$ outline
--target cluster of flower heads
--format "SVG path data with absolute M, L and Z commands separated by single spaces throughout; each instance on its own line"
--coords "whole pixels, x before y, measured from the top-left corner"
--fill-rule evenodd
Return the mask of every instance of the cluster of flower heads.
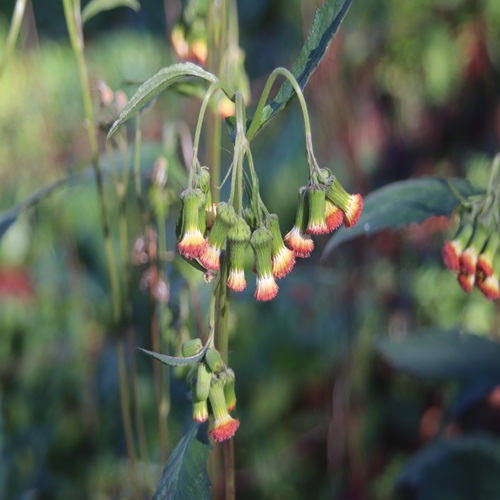
M 210 434 L 215 441 L 221 442 L 233 437 L 239 426 L 239 420 L 231 417 L 230 413 L 234 410 L 236 405 L 235 386 L 235 376 L 233 370 L 227 367 L 217 350 L 209 347 L 200 361 L 192 367 L 188 375 L 188 379 L 191 387 L 193 407 L 193 420 L 200 423 L 207 421 L 211 414 L 214 418 L 214 424 Z M 203 349 L 201 340 L 197 338 L 186 341 L 182 346 L 182 357 L 190 357 L 199 354 Z
M 500 238 L 497 222 L 489 223 L 483 218 L 466 216 L 466 220 L 462 221 L 453 241 L 446 241 L 442 249 L 442 255 L 445 266 L 457 274 L 458 281 L 462 289 L 468 293 L 472 292 L 474 285 L 481 291 L 488 300 L 495 300 L 500 298 L 500 286 L 499 282 L 500 264 Z
M 278 216 L 268 212 L 259 197 L 258 208 L 248 206 L 239 216 L 232 204 L 224 202 L 213 204 L 210 194 L 210 176 L 207 167 L 201 167 L 195 178 L 194 187 L 187 188 L 181 195 L 183 205 L 177 227 L 178 242 L 177 247 L 180 254 L 186 259 L 195 260 L 211 274 L 219 271 L 224 248 L 228 264 L 227 286 L 238 293 L 246 288 L 244 265 L 246 248 L 253 248 L 256 277 L 255 298 L 260 301 L 272 300 L 279 290 L 276 280 L 285 277 L 294 267 L 296 259 L 309 257 L 315 246 L 310 235 L 325 234 L 338 228 L 343 223 L 350 228 L 358 221 L 363 205 L 361 194 L 348 194 L 336 177 L 323 170 L 320 183 L 311 183 L 299 189 L 299 201 L 294 227 L 282 238 Z

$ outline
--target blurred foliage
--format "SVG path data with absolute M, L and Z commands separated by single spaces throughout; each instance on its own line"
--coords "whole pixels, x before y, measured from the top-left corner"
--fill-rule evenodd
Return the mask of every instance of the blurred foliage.
M 255 304 L 250 291 L 235 299 L 230 355 L 237 377 L 239 431 L 235 441 L 238 498 L 322 498 L 387 500 L 400 488 L 404 498 L 445 498 L 458 485 L 473 498 L 492 498 L 498 475 L 499 402 L 497 380 L 460 380 L 454 373 L 442 380 L 410 374 L 374 349 L 375 337 L 413 341 L 414 331 L 432 327 L 437 340 L 411 352 L 420 371 L 430 362 L 439 342 L 451 342 L 441 331 L 452 328 L 480 336 L 476 342 L 497 342 L 499 331 L 498 304 L 486 302 L 480 294 L 464 295 L 440 261 L 440 245 L 453 229 L 445 219 L 432 219 L 423 224 L 348 242 L 321 263 L 319 257 L 327 239 L 317 239 L 317 252 L 280 285 L 281 292 L 271 304 Z M 119 408 L 116 353 L 95 191 L 89 181 L 51 195 L 11 227 L 0 244 L 0 498 L 131 498 L 132 494 Z M 354 2 L 334 44 L 306 90 L 319 162 L 333 168 L 344 184 L 365 194 L 387 183 L 423 175 L 462 176 L 483 187 L 491 158 L 499 143 L 500 3 L 496 0 L 431 0 L 412 2 Z M 42 187 L 73 172 L 85 172 L 89 161 L 76 68 L 68 43 L 59 2 L 34 2 L 37 43 L 25 26 L 18 50 L 0 84 L 0 174 L 2 181 L 1 212 Z M 90 20 L 88 55 L 95 100 L 99 79 L 132 95 L 139 83 L 174 60 L 164 37 L 164 14 L 159 3 L 144 2 L 139 15 L 125 9 Z M 255 96 L 272 67 L 292 63 L 301 45 L 303 27 L 311 23 L 315 2 L 258 1 L 240 3 L 242 40 Z M 293 223 L 296 198 L 288 196 L 306 179 L 300 111 L 292 104 L 255 141 L 255 160 L 265 199 L 287 227 Z M 143 161 L 144 180 L 159 152 L 166 154 L 179 182 L 181 159 L 164 123 L 192 127 L 199 104 L 166 95 L 143 114 Z M 138 356 L 138 381 L 155 481 L 162 472 L 151 363 L 145 356 Z M 188 331 L 197 332 L 195 302 L 183 303 L 184 272 L 169 267 L 171 323 L 177 342 Z M 131 285 L 136 344 L 150 349 L 151 298 L 138 287 L 144 268 L 133 268 Z M 179 438 L 191 411 L 185 383 L 173 378 L 169 452 Z M 144 225 L 135 207 L 128 214 L 130 249 Z M 4 38 L 13 2 L 0 2 L 0 41 Z M 208 291 L 198 278 L 189 283 L 205 312 Z M 168 249 L 173 250 L 174 212 L 167 227 Z M 476 366 L 480 376 L 485 369 L 482 354 Z M 224 150 L 221 155 L 227 167 L 231 156 Z M 469 351 L 462 362 L 469 367 Z

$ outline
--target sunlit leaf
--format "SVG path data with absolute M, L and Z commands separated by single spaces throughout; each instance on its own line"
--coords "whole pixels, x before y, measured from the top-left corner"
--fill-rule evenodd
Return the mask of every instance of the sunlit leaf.
M 316 12 L 309 32 L 306 40 L 296 61 L 291 70 L 301 89 L 304 89 L 309 79 L 320 62 L 346 14 L 351 4 L 352 0 L 326 0 L 323 4 Z M 290 83 L 286 81 L 281 86 L 276 96 L 272 102 L 264 108 L 261 120 L 257 130 L 259 130 L 280 111 L 286 107 L 293 99 L 296 95 L 295 91 Z
M 187 500 L 191 499 L 204 500 L 210 500 L 210 483 L 206 467 L 208 454 L 212 448 L 207 437 L 207 423 L 200 424 L 193 421 L 173 451 L 166 465 L 156 490 L 153 496 L 153 500 Z
M 191 357 L 177 357 L 165 355 L 146 350 L 142 348 L 137 348 L 149 356 L 159 361 L 164 364 L 171 366 L 185 366 L 199 362 L 203 357 L 208 347 L 208 344 L 204 346 L 201 352 Z
M 100 13 L 104 11 L 112 10 L 112 9 L 120 7 L 126 7 L 130 8 L 136 12 L 140 11 L 140 3 L 136 0 L 91 0 L 84 8 L 82 12 L 82 23 L 85 24 L 89 20 Z
M 411 497 L 416 500 L 468 500 L 472 499 L 485 500 L 500 498 L 500 444 L 494 436 L 486 434 L 460 436 L 452 439 L 440 440 L 428 445 L 412 456 L 404 468 L 397 482 L 397 489 L 403 492 L 412 492 Z
M 411 223 L 420 223 L 432 216 L 450 215 L 460 202 L 450 185 L 462 196 L 466 197 L 482 192 L 463 179 L 447 179 L 435 177 L 426 177 L 391 183 L 371 193 L 364 198 L 364 206 L 362 214 L 355 227 L 347 229 L 343 227 L 333 234 L 326 246 L 323 254 L 324 258 L 335 248 L 342 243 L 363 235 L 369 235 L 385 228 L 396 229 L 403 225 Z
M 214 75 L 206 71 L 200 67 L 192 63 L 179 63 L 164 68 L 147 80 L 141 85 L 122 111 L 118 119 L 115 121 L 108 134 L 108 139 L 116 132 L 117 128 L 131 117 L 143 107 L 152 99 L 171 85 L 187 78 L 194 77 L 203 79 L 211 83 L 215 83 L 217 79 Z
M 478 380 L 495 379 L 500 382 L 500 344 L 481 336 L 453 331 L 443 331 L 438 329 L 418 334 L 412 334 L 401 340 L 379 339 L 374 346 L 381 356 L 396 370 L 411 374 L 423 378 L 444 379 Z

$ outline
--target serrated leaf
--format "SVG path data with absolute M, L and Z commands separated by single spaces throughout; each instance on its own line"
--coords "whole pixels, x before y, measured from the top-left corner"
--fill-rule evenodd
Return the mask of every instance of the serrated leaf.
M 428 445 L 414 455 L 407 463 L 397 481 L 397 488 L 416 493 L 410 497 L 419 500 L 488 500 L 500 498 L 500 442 L 494 436 L 486 434 L 478 434 L 461 436 L 453 439 L 439 440 Z
M 453 331 L 442 331 L 438 329 L 418 334 L 413 334 L 402 340 L 395 341 L 383 338 L 376 341 L 375 348 L 380 355 L 396 370 L 411 374 L 423 378 L 441 379 L 480 380 L 496 379 L 500 381 L 500 344 L 481 336 Z
M 203 357 L 208 347 L 208 344 L 204 346 L 201 352 L 191 357 L 176 357 L 153 352 L 139 347 L 137 348 L 149 356 L 167 365 L 172 366 L 185 366 L 199 362 Z
M 171 85 L 179 82 L 187 78 L 194 77 L 203 79 L 211 83 L 217 82 L 217 77 L 194 64 L 189 62 L 171 65 L 162 69 L 152 77 L 147 80 L 141 85 L 122 111 L 119 117 L 114 123 L 107 136 L 108 140 L 116 132 L 117 128 L 130 118 L 156 96 Z
M 346 14 L 351 4 L 352 0 L 326 0 L 321 7 L 317 9 L 309 32 L 306 40 L 297 59 L 292 68 L 291 72 L 296 79 L 301 89 L 304 89 L 314 71 L 320 62 Z M 263 126 L 290 103 L 296 95 L 295 91 L 290 83 L 286 81 L 281 86 L 276 96 L 272 102 L 264 108 L 259 126 L 257 131 L 261 130 Z
M 206 466 L 208 454 L 212 448 L 207 437 L 208 423 L 199 424 L 193 421 L 173 451 L 166 465 L 152 500 L 189 500 L 193 499 L 202 500 L 210 500 L 210 484 Z
M 136 12 L 140 11 L 140 3 L 136 0 L 91 0 L 84 8 L 81 16 L 82 20 L 82 24 L 84 24 L 92 18 L 104 11 L 112 10 L 112 9 L 120 7 L 126 7 L 130 8 Z
M 364 206 L 362 214 L 355 227 L 349 229 L 342 227 L 330 238 L 323 252 L 323 258 L 327 257 L 334 248 L 347 241 L 363 235 L 369 235 L 385 228 L 396 229 L 403 225 L 411 223 L 420 223 L 432 216 L 451 215 L 452 211 L 459 205 L 460 201 L 453 192 L 450 185 L 464 197 L 480 193 L 482 191 L 470 184 L 467 180 L 458 178 L 448 179 L 433 177 L 426 177 L 422 178 L 406 180 L 392 183 L 374 191 L 364 198 Z

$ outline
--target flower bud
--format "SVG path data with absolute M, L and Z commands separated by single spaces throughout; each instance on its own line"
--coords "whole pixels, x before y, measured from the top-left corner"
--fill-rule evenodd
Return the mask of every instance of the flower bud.
M 209 392 L 212 378 L 212 374 L 208 366 L 204 362 L 198 363 L 197 373 L 196 384 L 193 396 L 193 401 L 203 401 L 207 399 Z
M 273 237 L 270 231 L 262 225 L 253 232 L 250 242 L 254 252 L 257 277 L 256 280 L 257 288 L 256 286 L 255 298 L 260 301 L 267 301 L 273 299 L 276 295 L 278 291 L 278 287 L 273 276 L 271 250 Z
M 213 379 L 209 394 L 209 398 L 213 414 L 215 418 L 214 427 L 210 432 L 210 436 L 217 442 L 221 442 L 232 438 L 236 432 L 239 426 L 239 420 L 232 418 L 228 412 L 224 392 L 223 383 L 218 379 Z
M 200 338 L 196 338 L 185 341 L 182 345 L 181 349 L 183 357 L 190 357 L 194 356 L 199 353 L 200 353 L 203 347 L 202 342 Z
M 466 224 L 460 228 L 452 241 L 446 241 L 442 249 L 442 256 L 445 267 L 457 273 L 460 271 L 460 256 L 464 249 L 468 246 L 473 230 L 472 224 Z
M 207 401 L 206 399 L 202 401 L 194 401 L 193 404 L 193 420 L 200 423 L 204 422 L 208 420 L 208 410 Z
M 182 212 L 182 221 L 181 238 L 177 246 L 179 253 L 184 257 L 188 259 L 194 259 L 200 257 L 207 245 L 202 233 L 199 228 L 199 208 L 205 201 L 203 193 L 198 189 L 187 189 L 180 194 L 183 203 Z
M 324 234 L 328 232 L 328 228 L 326 224 L 325 216 L 326 202 L 326 194 L 324 188 L 319 186 L 312 186 L 307 189 L 309 214 L 306 232 L 308 234 Z
M 338 207 L 343 211 L 344 215 L 343 219 L 346 227 L 349 228 L 356 224 L 362 212 L 363 206 L 363 201 L 360 194 L 350 194 L 345 190 L 336 177 L 334 177 L 327 191 L 327 197 Z
M 235 291 L 240 292 L 246 287 L 246 283 L 244 271 L 245 256 L 245 252 L 250 240 L 251 234 L 250 228 L 243 218 L 240 217 L 235 225 L 229 231 L 227 239 L 227 250 L 229 266 L 229 269 L 227 281 L 227 286 Z
M 221 375 L 223 375 L 222 379 L 224 384 L 224 394 L 228 411 L 230 412 L 234 410 L 236 406 L 235 383 L 235 375 L 233 369 L 228 369 Z
M 310 256 L 310 254 L 314 248 L 314 244 L 310 236 L 306 234 L 307 227 L 308 207 L 307 199 L 305 190 L 302 187 L 299 191 L 299 200 L 295 224 L 293 228 L 285 235 L 284 240 L 289 248 L 294 251 L 296 257 L 305 258 Z
M 460 267 L 460 273 L 465 274 L 471 274 L 475 276 L 478 257 L 482 250 L 488 236 L 488 228 L 481 223 L 476 224 L 472 238 L 467 247 L 460 255 L 459 259 Z
M 224 367 L 224 363 L 221 357 L 219 352 L 215 349 L 209 348 L 205 355 L 205 361 L 208 366 L 210 370 L 217 374 L 221 372 Z
M 293 268 L 295 264 L 295 253 L 285 246 L 281 233 L 279 224 L 279 220 L 276 214 L 271 214 L 266 220 L 265 224 L 272 234 L 272 245 L 271 250 L 273 275 L 277 279 L 285 277 Z
M 233 207 L 226 203 L 222 202 L 217 205 L 217 216 L 208 237 L 208 243 L 205 248 L 199 259 L 205 268 L 213 270 L 218 270 L 220 266 L 220 252 L 224 244 L 229 231 L 233 225 L 237 223 L 238 219 Z

